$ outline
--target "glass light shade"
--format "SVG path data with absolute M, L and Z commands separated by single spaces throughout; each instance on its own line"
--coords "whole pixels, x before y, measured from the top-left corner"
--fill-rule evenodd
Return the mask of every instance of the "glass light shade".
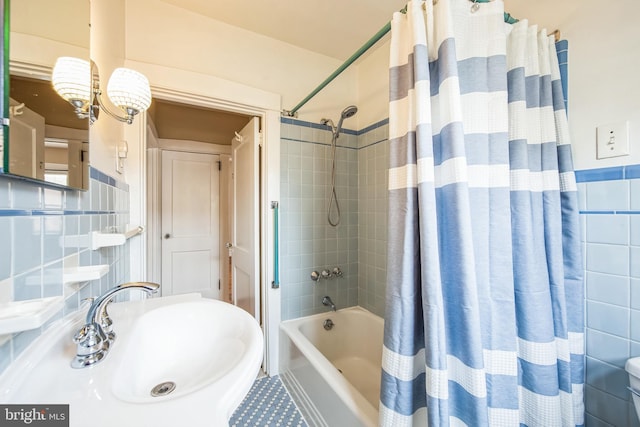
M 107 94 L 112 103 L 126 111 L 132 110 L 136 113 L 148 109 L 151 103 L 151 94 L 148 79 L 142 74 L 136 71 L 125 68 L 116 68 L 112 74 L 107 85 Z
M 52 84 L 55 90 L 61 97 L 70 102 L 77 101 L 84 103 L 89 103 L 91 95 L 91 71 L 89 62 L 82 59 L 71 57 L 59 57 L 56 61 L 52 74 Z

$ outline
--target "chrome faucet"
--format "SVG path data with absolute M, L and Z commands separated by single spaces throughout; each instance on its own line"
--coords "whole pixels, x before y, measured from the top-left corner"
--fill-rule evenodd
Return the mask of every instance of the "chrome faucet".
M 115 294 L 134 289 L 142 290 L 149 294 L 156 292 L 161 287 L 157 284 L 148 282 L 132 282 L 116 286 L 95 299 L 92 303 L 88 311 L 85 324 L 75 335 L 73 339 L 77 346 L 77 354 L 70 364 L 72 368 L 82 368 L 94 365 L 104 359 L 110 348 L 111 344 L 115 339 L 115 334 L 112 330 L 112 322 L 107 312 L 107 307 L 112 301 Z
M 322 304 L 331 308 L 333 310 L 331 311 L 336 311 L 336 307 L 329 296 L 324 296 L 322 300 Z

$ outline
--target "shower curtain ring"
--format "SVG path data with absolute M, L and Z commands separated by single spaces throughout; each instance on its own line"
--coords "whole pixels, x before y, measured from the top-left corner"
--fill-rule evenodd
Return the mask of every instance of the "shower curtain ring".
M 477 12 L 480 8 L 480 3 L 479 5 L 478 0 L 473 0 L 473 3 L 471 7 L 471 12 L 473 13 Z

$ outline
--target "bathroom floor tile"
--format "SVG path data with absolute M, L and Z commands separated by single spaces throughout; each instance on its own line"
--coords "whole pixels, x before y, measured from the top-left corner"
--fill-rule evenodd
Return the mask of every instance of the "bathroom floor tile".
M 273 377 L 264 377 L 257 379 L 248 394 L 234 413 L 231 418 L 229 423 L 230 427 L 296 426 L 303 427 L 308 427 L 297 407 L 288 393 L 278 376 Z

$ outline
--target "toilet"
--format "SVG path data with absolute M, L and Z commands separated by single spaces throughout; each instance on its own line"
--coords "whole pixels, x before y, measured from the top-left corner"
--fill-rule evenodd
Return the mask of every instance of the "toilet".
M 625 365 L 625 370 L 628 372 L 629 376 L 630 385 L 629 389 L 633 397 L 634 406 L 637 414 L 640 419 L 640 357 L 636 357 L 634 358 L 628 359 Z

